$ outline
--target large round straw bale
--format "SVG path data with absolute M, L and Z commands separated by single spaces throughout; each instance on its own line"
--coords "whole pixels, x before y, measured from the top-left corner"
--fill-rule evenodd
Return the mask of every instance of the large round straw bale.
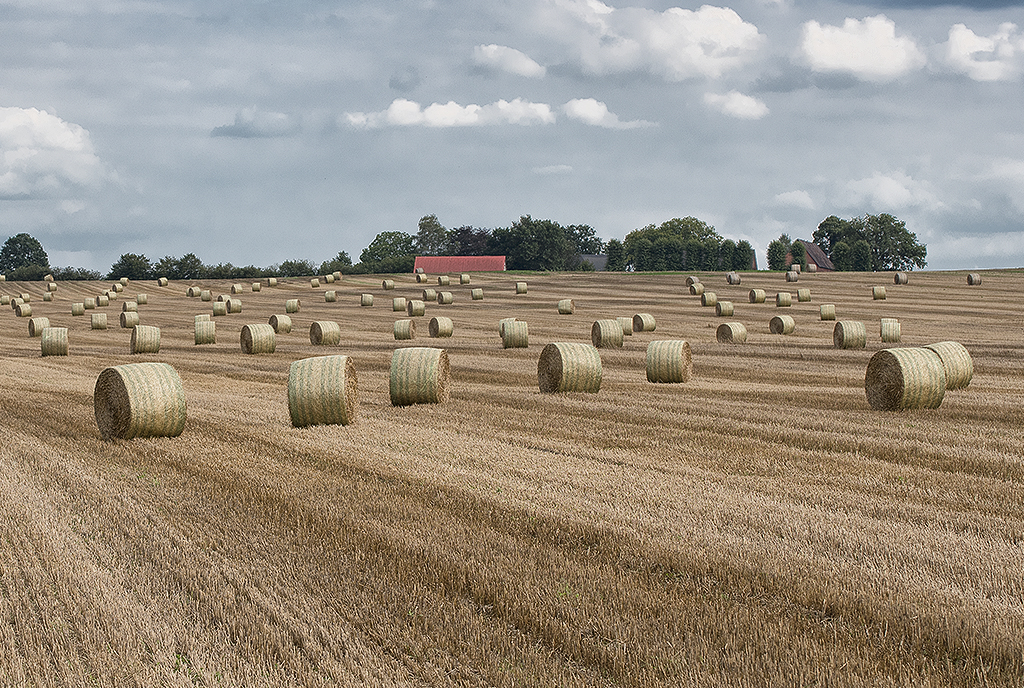
M 211 314 L 196 314 L 194 317 L 194 322 L 211 322 Z
M 287 334 L 291 332 L 292 328 L 292 323 L 291 318 L 287 315 L 274 314 L 270 316 L 268 324 L 273 328 L 276 334 Z
M 452 337 L 454 328 L 453 322 L 450 318 L 444 317 L 433 317 L 430 321 L 428 327 L 430 338 L 443 338 Z
M 132 330 L 130 341 L 130 354 L 155 354 L 159 352 L 160 344 L 160 329 L 154 326 L 136 325 Z
M 793 317 L 788 315 L 783 315 L 779 316 L 774 316 L 769 323 L 769 330 L 771 334 L 778 334 L 787 335 L 793 333 L 795 329 L 795 321 Z
M 687 287 L 694 285 L 692 284 L 700 283 L 700 277 L 691 275 L 686 277 L 685 282 Z
M 416 282 L 419 284 L 428 282 L 429 278 L 422 272 L 418 272 L 416 275 Z
M 689 343 L 684 340 L 664 340 L 649 343 L 646 354 L 646 368 L 648 381 L 654 383 L 677 383 L 686 382 L 691 379 L 693 371 L 691 349 Z
M 331 274 L 335 280 L 339 282 L 343 280 L 343 275 L 341 271 L 335 271 Z
M 786 282 L 797 282 L 799 279 L 799 273 L 791 270 L 786 272 L 785 276 Z
M 835 306 L 834 304 L 822 304 L 819 309 L 820 316 L 820 320 L 825 321 L 833 321 L 836 319 Z
M 884 343 L 898 343 L 901 339 L 901 327 L 898 319 L 892 318 L 882 318 L 880 321 L 880 341 Z
M 942 362 L 944 370 L 947 390 L 965 389 L 970 383 L 973 376 L 973 361 L 969 352 L 962 344 L 954 341 L 945 341 L 925 346 L 937 354 Z
M 632 329 L 634 333 L 651 332 L 655 331 L 656 327 L 656 321 L 653 315 L 646 313 L 638 313 L 633 315 L 633 324 Z
M 716 316 L 723 317 L 732 316 L 734 313 L 734 307 L 732 302 L 728 301 L 720 301 L 715 304 L 716 312 Z
M 18 304 L 15 309 L 16 316 L 20 318 L 23 317 L 32 317 L 32 307 L 30 303 L 24 303 L 22 304 Z
M 131 329 L 140 324 L 140 315 L 136 312 L 122 312 L 119 317 L 120 327 L 124 329 Z
M 422 300 L 425 302 L 432 301 L 436 301 L 437 295 L 437 291 L 432 288 L 426 288 L 422 290 Z
M 299 312 L 300 308 L 300 299 L 288 299 L 285 303 L 285 307 L 286 313 L 290 314 Z
M 228 314 L 227 307 L 227 303 L 218 301 L 212 304 L 212 316 L 225 316 Z
M 712 307 L 716 306 L 717 302 L 717 294 L 713 292 L 704 291 L 701 295 L 701 305 L 705 307 Z
M 967 278 L 967 284 L 971 286 L 978 285 L 982 284 L 982 276 L 978 273 L 968 273 Z
M 437 293 L 437 303 L 443 305 L 449 305 L 453 303 L 454 297 L 452 292 L 442 291 Z
M 395 290 L 395 285 L 394 280 L 390 279 L 383 279 L 382 282 L 382 289 L 387 290 Z
M 406 298 L 402 297 L 396 297 L 392 299 L 392 306 L 393 312 L 405 312 L 407 307 L 407 303 Z
M 733 271 L 726 274 L 726 280 L 727 284 L 732 285 L 737 285 L 741 284 L 741 276 L 737 273 Z
M 124 291 L 124 285 L 119 282 L 117 283 L 112 284 L 112 290 L 117 293 L 120 293 Z
M 56 292 L 58 288 L 58 285 L 54 282 L 49 282 L 46 286 L 47 292 Z
M 52 302 L 53 298 L 53 294 L 49 292 L 45 292 L 42 296 L 42 300 L 45 302 Z
M 510 317 L 508 318 L 504 318 L 499 320 L 498 325 L 498 332 L 499 336 L 504 337 L 505 328 L 511 323 L 519 319 L 514 317 Z
M 925 348 L 891 348 L 876 352 L 869 361 L 865 377 L 865 389 L 869 405 L 876 410 L 931 409 L 939 407 L 944 397 L 946 386 L 945 372 L 941 359 L 935 351 Z
M 623 347 L 623 331 L 617 320 L 613 319 L 603 319 L 595 321 L 592 325 L 592 342 L 594 346 L 599 348 L 618 347 Z
M 230 293 L 234 295 L 244 293 L 244 286 L 240 283 L 235 283 L 237 284 L 232 284 L 230 289 Z
M 21 293 L 19 297 L 25 303 L 30 303 L 31 301 L 31 294 L 29 293 Z
M 873 286 L 872 289 L 872 296 L 873 300 L 886 300 L 886 290 L 884 286 Z
M 350 357 L 342 355 L 334 355 L 301 359 L 292 363 L 289 370 L 288 387 L 288 399 L 290 416 L 293 427 L 306 427 L 314 425 L 347 425 L 356 421 L 358 413 L 358 388 L 355 367 Z
M 53 282 L 54 278 L 52 274 L 48 274 L 44 276 L 43 281 L 49 283 Z
M 702 296 L 705 292 L 705 284 L 698 282 L 689 285 L 689 291 L 690 295 L 697 296 Z
M 127 277 L 120 277 L 119 282 L 122 286 L 123 287 L 128 285 L 129 283 L 129 278 Z
M 518 294 L 528 294 L 528 286 L 526 282 L 516 282 L 515 287 L 515 292 L 518 296 Z
M 793 263 L 790 267 L 790 271 L 795 272 L 798 274 L 800 274 L 802 270 L 802 265 L 799 263 Z
M 246 354 L 270 354 L 275 352 L 276 348 L 276 337 L 274 329 L 270 324 L 258 323 L 260 324 L 248 324 L 242 327 L 240 335 L 240 344 L 242 352 Z
M 259 282 L 255 282 L 251 284 L 251 291 L 254 292 L 261 292 L 262 286 L 263 285 Z
M 130 301 L 125 301 L 122 305 L 122 312 L 138 312 L 138 303 Z
M 168 286 L 169 283 L 168 278 L 164 277 L 160 277 L 157 281 L 157 285 L 160 287 L 164 287 Z
M 0 305 L 10 305 L 11 301 L 11 297 L 10 296 L 5 294 L 6 295 L 0 295 Z
M 394 350 L 390 372 L 390 393 L 391 403 L 396 406 L 403 406 L 421 403 L 443 403 L 448 401 L 450 393 L 450 366 L 446 350 L 442 349 L 419 347 L 412 347 Z
M 110 301 L 116 300 L 118 296 L 118 292 L 114 290 L 107 290 L 106 295 Z
M 597 393 L 600 389 L 602 378 L 602 365 L 598 348 L 582 343 L 552 343 L 545 346 L 541 353 L 538 363 L 538 382 L 540 391 L 546 393 L 579 392 Z
M 460 273 L 460 285 L 467 285 L 471 283 L 471 277 L 469 273 Z
M 836 323 L 833 334 L 834 347 L 841 349 L 860 349 L 865 347 L 867 338 L 866 327 L 864 323 L 859 321 L 847 321 L 843 320 Z
M 91 314 L 91 330 L 107 330 L 107 317 L 106 313 L 99 312 Z
M 201 290 L 200 295 L 201 301 L 206 302 L 211 302 L 213 299 L 212 294 L 210 290 Z M 221 298 L 217 300 L 222 300 Z
M 310 281 L 310 287 L 313 288 L 319 288 L 320 286 L 320 282 L 318 278 L 311 278 Z
M 136 295 L 135 302 L 140 305 L 148 305 L 148 295 L 144 293 L 140 293 Z
M 908 284 L 909 278 L 908 274 L 905 272 L 895 272 L 894 275 L 894 285 L 904 285 Z
M 242 312 L 242 304 L 241 300 L 229 298 L 226 302 L 227 310 L 228 314 L 236 314 Z
M 201 294 L 201 289 L 197 286 L 189 286 L 186 291 L 186 296 L 191 298 L 192 297 L 197 297 Z
M 437 286 L 450 286 L 450 276 L 446 275 L 441 275 L 437 277 Z
M 67 328 L 61 327 L 47 327 L 42 329 L 40 334 L 41 342 L 41 356 L 67 356 L 69 349 Z
M 150 362 L 123 365 L 107 368 L 100 373 L 94 389 L 94 408 L 97 425 L 103 439 L 129 439 L 139 437 L 176 437 L 182 433 L 186 419 L 186 402 L 181 380 L 174 368 L 165 363 Z
M 776 296 L 776 307 L 791 307 L 792 301 L 792 294 L 788 292 L 779 292 Z
M 751 289 L 748 294 L 748 298 L 750 303 L 755 304 L 764 303 L 766 299 L 766 294 L 765 290 L 761 289 Z
M 335 282 L 335 278 L 333 274 L 328 274 L 330 275 L 325 275 L 324 280 L 326 284 L 332 284 Z
M 817 265 L 813 263 L 808 263 L 807 268 L 807 272 L 812 273 L 816 273 L 817 271 Z
M 408 300 L 406 310 L 408 315 L 412 317 L 425 315 L 425 304 L 423 300 L 419 300 L 411 299 L 413 300 Z
M 475 288 L 471 290 L 471 296 L 472 300 L 483 300 L 484 296 L 484 290 L 481 288 Z
M 9 301 L 11 306 L 12 310 L 17 310 L 17 306 L 26 303 L 23 299 L 19 297 L 15 297 Z
M 45 317 L 34 317 L 29 319 L 28 324 L 28 332 L 30 339 L 41 335 L 42 328 L 43 329 L 50 326 L 49 318 Z
M 341 340 L 341 328 L 339 323 L 331 321 L 315 321 L 310 325 L 309 338 L 312 345 L 325 346 L 336 346 L 340 344 Z
M 409 340 L 415 338 L 415 321 L 408 319 L 394 321 L 393 329 L 394 339 L 397 340 Z
M 737 344 L 746 342 L 747 336 L 747 331 L 743 323 L 737 322 L 722 323 L 716 330 L 716 338 L 719 343 L 724 343 Z
M 797 298 L 798 302 L 811 302 L 811 290 L 808 288 L 801 288 L 797 290 Z
M 560 299 L 557 304 L 557 310 L 559 315 L 570 315 L 575 313 L 575 304 L 573 299 Z
M 624 336 L 633 336 L 633 319 L 630 317 L 616 317 L 615 319 L 619 324 L 622 329 Z
M 337 301 L 337 292 L 334 290 L 328 290 L 324 292 L 324 298 L 325 302 L 331 303 Z
M 107 295 L 102 294 L 95 297 L 97 307 L 104 307 L 109 306 L 110 299 Z
M 529 342 L 528 325 L 526 321 L 513 320 L 510 322 L 506 322 L 501 330 L 502 343 L 504 349 L 515 348 L 528 348 Z
M 195 345 L 216 344 L 216 322 L 208 320 L 206 321 L 200 321 L 196 320 L 194 324 L 194 341 Z
M 267 277 L 268 287 L 276 287 L 278 283 L 278 281 L 276 277 L 269 277 L 268 279 Z
M 71 308 L 71 312 L 72 316 L 81 316 L 85 314 L 85 307 L 84 303 L 73 303 Z

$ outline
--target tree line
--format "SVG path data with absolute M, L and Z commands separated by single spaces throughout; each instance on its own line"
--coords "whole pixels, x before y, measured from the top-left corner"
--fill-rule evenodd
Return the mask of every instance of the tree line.
M 822 249 L 837 271 L 902 271 L 926 267 L 927 247 L 918 241 L 916 235 L 907 229 L 905 222 L 889 214 L 883 213 L 844 219 L 832 215 L 824 219 L 813 233 L 812 242 Z M 803 245 L 784 234 L 768 244 L 766 256 L 769 270 L 783 270 L 789 267 L 787 258 L 806 267 L 807 262 Z

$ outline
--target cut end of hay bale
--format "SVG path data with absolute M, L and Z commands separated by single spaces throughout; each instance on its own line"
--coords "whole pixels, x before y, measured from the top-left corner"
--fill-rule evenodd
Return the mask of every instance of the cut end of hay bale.
M 927 348 L 896 348 L 877 351 L 869 361 L 865 377 L 865 389 L 869 405 L 876 410 L 932 409 L 940 406 L 946 390 L 946 382 L 943 364 L 937 353 Z
M 699 282 L 696 282 L 689 285 L 689 291 L 690 295 L 697 296 L 702 296 L 705 292 L 705 285 Z
M 872 298 L 875 300 L 886 300 L 886 290 L 884 286 L 873 286 L 872 289 Z
M 592 325 L 592 342 L 594 346 L 599 348 L 618 347 L 623 347 L 623 331 L 617 320 L 613 319 L 604 319 L 595 321 Z
M 715 304 L 716 316 L 721 317 L 726 317 L 733 316 L 734 312 L 734 307 L 732 302 L 726 301 L 719 301 Z
M 436 300 L 438 304 L 443 305 L 451 305 L 454 300 L 454 296 L 452 292 L 442 291 L 438 292 Z
M 582 392 L 591 393 L 599 392 L 602 379 L 602 365 L 598 349 L 590 345 L 579 343 L 552 343 L 545 346 L 541 353 L 538 363 L 538 383 L 540 391 L 546 393 Z
M 834 328 L 833 338 L 835 348 L 846 349 L 860 349 L 866 347 L 867 333 L 865 323 L 858 321 L 838 321 Z
M 717 293 L 705 291 L 701 296 L 701 305 L 705 307 L 715 307 L 717 304 Z
M 347 425 L 356 421 L 358 414 L 358 387 L 355 367 L 350 357 L 340 355 L 309 358 L 293 362 L 289 368 L 288 390 L 289 412 L 293 427 L 307 427 L 315 425 Z
M 257 354 L 273 354 L 276 349 L 276 334 L 273 327 L 269 324 L 247 324 L 241 329 L 240 338 L 240 345 L 243 353 L 252 355 Z
M 522 294 L 528 294 L 528 286 L 526 282 L 517 282 L 515 285 L 515 292 L 517 295 Z
M 287 334 L 291 332 L 292 328 L 292 322 L 290 316 L 276 314 L 271 316 L 270 316 L 268 324 L 273 328 L 276 334 Z
M 339 323 L 331 321 L 314 321 L 310 326 L 309 334 L 310 344 L 317 346 L 336 346 L 340 344 L 341 340 L 341 328 Z
M 383 279 L 382 282 L 382 289 L 387 290 L 395 290 L 395 285 L 394 280 L 388 279 Z
M 732 285 L 737 285 L 741 284 L 741 277 L 738 273 L 734 272 L 729 272 L 726 276 L 726 280 L 727 284 Z
M 390 396 L 392 405 L 399 406 L 428 403 L 446 403 L 450 395 L 450 366 L 447 351 L 443 349 L 420 347 L 411 347 L 394 350 L 390 371 Z
M 770 333 L 780 335 L 787 335 L 795 332 L 795 320 L 791 315 L 774 316 L 769 323 L 769 329 Z
M 50 320 L 46 317 L 33 317 L 28 322 L 28 333 L 30 338 L 32 338 L 40 336 L 43 329 L 50 326 Z
M 119 317 L 119 323 L 121 328 L 126 329 L 132 329 L 140 324 L 140 315 L 136 312 L 122 312 Z
M 432 338 L 443 338 L 452 337 L 454 328 L 453 322 L 450 318 L 444 317 L 432 317 L 428 325 L 429 336 Z
M 111 367 L 102 371 L 97 380 L 94 390 L 94 409 L 97 425 L 103 440 L 143 437 L 177 437 L 184 429 L 186 418 L 185 395 L 180 378 L 175 370 L 167 363 L 138 363 Z
M 799 272 L 791 270 L 791 271 L 786 272 L 785 278 L 786 282 L 797 282 L 799 279 Z
M 413 299 L 408 301 L 406 306 L 407 314 L 412 317 L 425 315 L 425 301 Z
M 747 331 L 743 323 L 737 322 L 732 322 L 728 323 L 724 323 L 717 328 L 716 333 L 716 338 L 719 343 L 737 344 L 746 342 L 747 336 Z
M 646 354 L 646 369 L 648 381 L 654 383 L 681 383 L 689 381 L 692 377 L 693 370 L 691 348 L 688 342 L 684 340 L 664 340 L 649 343 Z
M 980 285 L 982 282 L 982 276 L 978 273 L 969 273 L 967 276 L 967 284 L 971 286 Z
M 765 290 L 761 289 L 751 289 L 748 295 L 749 302 L 753 304 L 765 303 L 766 299 L 766 294 Z
M 638 313 L 633 316 L 632 332 L 636 333 L 651 332 L 656 331 L 656 321 L 653 315 L 646 313 Z

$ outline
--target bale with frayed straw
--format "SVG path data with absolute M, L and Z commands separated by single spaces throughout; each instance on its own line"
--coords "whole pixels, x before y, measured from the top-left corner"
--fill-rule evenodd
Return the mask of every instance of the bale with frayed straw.
M 838 321 L 834 327 L 833 338 L 835 348 L 844 349 L 860 349 L 866 346 L 867 337 L 865 323 L 858 321 Z
M 799 279 L 799 273 L 793 270 L 786 272 L 785 276 L 786 282 L 797 282 Z
M 310 279 L 310 287 L 313 288 L 319 288 L 320 286 L 320 282 L 318 278 L 314 278 Z
M 148 294 L 141 293 L 136 295 L 136 301 L 135 299 L 136 304 L 141 305 L 148 305 Z
M 194 324 L 194 344 L 199 345 L 216 344 L 216 323 L 210 320 L 202 321 L 197 320 Z
M 430 321 L 428 327 L 430 338 L 445 338 L 452 337 L 454 329 L 453 322 L 450 318 L 444 317 L 433 317 Z
M 130 354 L 155 354 L 159 352 L 160 346 L 160 328 L 153 326 L 137 325 L 132 329 L 130 341 Z
M 106 313 L 93 313 L 91 316 L 91 330 L 107 330 L 107 317 Z
M 394 321 L 393 330 L 394 340 L 409 340 L 415 338 L 415 321 L 408 319 Z
M 471 290 L 471 296 L 472 300 L 483 300 L 484 296 L 484 292 L 482 288 L 475 288 Z
M 872 289 L 872 296 L 873 300 L 886 300 L 886 290 L 884 286 L 873 286 Z
M 599 392 L 602 379 L 602 365 L 598 349 L 590 345 L 579 343 L 552 343 L 545 346 L 538 361 L 538 381 L 540 392 L 547 393 L 581 392 L 592 393 Z
M 382 289 L 387 290 L 395 290 L 395 285 L 394 280 L 388 279 L 383 279 L 382 282 Z
M 228 298 L 225 303 L 227 307 L 227 314 L 236 314 L 242 312 L 242 302 L 238 299 L 234 299 Z
M 22 304 L 18 304 L 15 309 L 16 316 L 20 318 L 25 317 L 32 317 L 32 308 L 31 304 L 27 303 Z
M 505 329 L 509 324 L 518 320 L 518 318 L 512 317 L 507 318 L 499 319 L 498 326 L 498 332 L 499 336 L 504 337 Z
M 746 342 L 747 336 L 747 331 L 743 323 L 737 322 L 731 322 L 729 323 L 724 323 L 717 328 L 716 333 L 716 338 L 719 343 L 724 343 L 737 344 Z
M 340 344 L 341 340 L 341 328 L 339 323 L 331 321 L 314 321 L 310 326 L 309 334 L 310 344 L 318 346 L 336 346 Z
M 970 286 L 980 285 L 982 282 L 982 276 L 978 273 L 968 273 L 967 278 L 967 284 Z
M 242 352 L 246 354 L 271 354 L 275 352 L 276 348 L 276 335 L 273 327 L 268 324 L 258 323 L 260 324 L 248 324 L 243 327 L 240 334 L 240 344 Z
M 213 299 L 212 294 L 210 290 L 202 290 L 200 293 L 200 297 L 201 301 L 206 302 L 211 302 Z M 218 297 L 218 301 L 223 301 L 223 297 L 219 298 Z
M 880 318 L 880 341 L 884 343 L 898 343 L 901 339 L 901 327 L 898 319 L 892 318 Z
M 329 275 L 325 275 L 324 280 L 326 284 L 332 284 L 335 282 L 335 278 L 332 273 Z
M 894 285 L 906 285 L 909 281 L 909 277 L 907 273 L 903 272 L 896 272 L 894 275 Z
M 726 274 L 726 280 L 727 284 L 732 285 L 737 285 L 741 284 L 741 276 L 737 273 L 733 271 Z
M 85 307 L 84 303 L 73 303 L 71 309 L 71 316 L 83 316 L 85 313 Z
M 835 304 L 822 304 L 819 309 L 820 316 L 820 320 L 825 321 L 833 321 L 836 319 Z
M 96 297 L 96 305 L 99 307 L 104 307 L 109 306 L 110 299 L 106 294 L 102 294 Z
M 515 348 L 528 348 L 529 342 L 528 325 L 526 321 L 513 320 L 510 322 L 505 322 L 501 330 L 502 345 L 504 349 Z
M 450 286 L 450 277 L 447 275 L 441 275 L 437 277 L 437 286 Z
M 450 395 L 450 366 L 446 350 L 442 349 L 419 347 L 396 349 L 393 353 L 390 371 L 390 393 L 391 403 L 395 406 L 402 406 L 424 403 L 446 403 Z
M 412 299 L 407 302 L 407 315 L 412 317 L 425 315 L 425 305 L 424 301 Z
M 780 316 L 774 316 L 769 323 L 769 330 L 771 334 L 789 335 L 795 331 L 795 321 L 793 317 L 788 315 L 782 315 Z
M 781 292 L 776 294 L 776 307 L 791 307 L 792 301 L 792 294 L 788 292 Z
M 969 352 L 963 345 L 954 341 L 945 341 L 925 346 L 925 348 L 935 352 L 941 360 L 944 370 L 947 390 L 963 389 L 969 386 L 973 375 L 973 361 Z
M 690 295 L 697 296 L 702 296 L 705 292 L 705 284 L 698 282 L 689 285 L 689 291 Z
M 466 273 L 460 273 L 460 285 L 467 285 L 471 283 L 471 278 L 470 274 Z
M 337 301 L 337 292 L 333 290 L 328 290 L 324 292 L 324 299 L 326 303 L 332 303 Z
M 138 437 L 177 437 L 183 432 L 186 419 L 186 402 L 181 380 L 176 371 L 169 364 L 152 362 L 121 365 L 104 369 L 97 380 L 94 390 L 94 408 L 97 425 L 102 439 L 130 439 Z
M 406 298 L 402 297 L 396 297 L 392 299 L 392 306 L 393 312 L 405 312 L 407 307 L 407 303 Z
M 49 318 L 45 317 L 33 317 L 28 322 L 28 332 L 30 339 L 41 335 L 42 328 L 43 329 L 50 326 Z
M 306 427 L 314 425 L 347 425 L 356 421 L 358 414 L 358 388 L 355 367 L 350 357 L 341 355 L 301 359 L 292 363 L 289 370 L 288 387 L 288 400 L 291 423 L 295 427 Z
M 425 302 L 432 301 L 436 301 L 437 295 L 437 291 L 432 288 L 426 288 L 422 290 L 422 300 Z
M 157 281 L 157 285 L 160 287 L 164 287 L 168 286 L 169 283 L 168 278 L 164 277 L 160 277 Z
M 656 328 L 656 321 L 653 315 L 646 313 L 638 313 L 633 315 L 633 324 L 632 329 L 634 333 L 653 332 Z
M 186 296 L 191 298 L 199 296 L 202 290 L 197 286 L 189 286 L 186 291 Z
M 876 410 L 932 409 L 940 407 L 946 390 L 946 382 L 943 364 L 937 353 L 927 348 L 894 348 L 877 351 L 869 361 L 865 377 L 865 389 L 869 405 Z
M 801 288 L 797 290 L 797 298 L 798 302 L 811 302 L 811 290 L 808 288 Z
M 130 301 L 125 301 L 122 305 L 122 312 L 138 312 L 138 303 Z
M 563 315 L 572 315 L 575 311 L 575 304 L 573 299 L 562 299 L 558 301 L 557 308 L 558 314 Z
M 69 349 L 67 328 L 59 327 L 47 327 L 42 329 L 40 334 L 41 342 L 41 356 L 67 356 Z
M 270 316 L 268 324 L 273 328 L 276 334 L 287 334 L 291 332 L 292 328 L 292 323 L 291 318 L 287 315 L 274 314 Z
M 285 307 L 286 313 L 291 314 L 299 312 L 300 308 L 300 303 L 299 299 L 290 299 L 285 301 Z
M 617 317 L 615 318 L 619 323 L 621 328 L 624 336 L 633 336 L 633 319 L 630 317 Z
M 124 329 L 131 329 L 138 325 L 140 321 L 140 315 L 136 312 L 122 312 L 119 317 L 120 327 Z
M 516 282 L 515 287 L 515 292 L 517 295 L 524 294 L 528 294 L 528 287 L 526 282 Z
M 226 316 L 228 314 L 227 307 L 227 303 L 218 301 L 212 304 L 212 315 L 216 317 L 222 316 Z
M 592 325 L 592 342 L 594 346 L 600 348 L 619 347 L 623 347 L 623 331 L 617 320 L 613 319 L 603 319 L 595 321 Z
M 717 293 L 705 291 L 701 296 L 701 305 L 705 307 L 712 307 L 716 306 L 717 302 Z
M 766 298 L 766 294 L 765 290 L 761 289 L 751 289 L 748 295 L 749 303 L 756 304 L 765 303 Z
M 726 301 L 720 301 L 715 304 L 716 312 L 716 316 L 723 317 L 732 316 L 734 313 L 734 307 L 732 302 Z
M 445 305 L 450 305 L 453 303 L 454 297 L 452 292 L 443 291 L 438 293 L 436 299 L 438 304 Z
M 686 277 L 685 282 L 687 287 L 694 285 L 692 284 L 700 283 L 699 277 L 693 275 Z
M 652 342 L 648 345 L 646 356 L 646 368 L 648 381 L 654 383 L 680 383 L 689 381 L 692 377 L 693 370 L 691 348 L 688 342 L 684 340 L 664 340 Z
M 232 284 L 230 289 L 230 293 L 234 295 L 235 294 L 240 294 L 244 293 L 244 286 L 239 283 L 237 284 Z

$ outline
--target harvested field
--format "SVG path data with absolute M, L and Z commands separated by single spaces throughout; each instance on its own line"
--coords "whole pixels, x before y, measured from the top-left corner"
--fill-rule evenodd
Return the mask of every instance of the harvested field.
M 750 333 L 742 347 L 716 343 L 717 316 L 686 291 L 684 275 L 530 274 L 528 294 L 515 295 L 513 274 L 473 273 L 488 300 L 468 299 L 469 286 L 452 285 L 454 336 L 444 341 L 452 372 L 447 404 L 393 407 L 388 392 L 396 314 L 385 308 L 359 308 L 359 293 L 383 295 L 382 278 L 395 280 L 394 296 L 419 297 L 414 275 L 346 276 L 336 304 L 309 298 L 271 356 L 251 357 L 238 350 L 240 327 L 280 312 L 282 301 L 310 293 L 309 279 L 280 279 L 277 288 L 246 294 L 244 319 L 218 318 L 218 344 L 194 346 L 194 316 L 210 307 L 184 295 L 189 282 L 130 281 L 123 298 L 147 292 L 146 323 L 161 328 L 160 353 L 130 356 L 127 330 L 96 331 L 68 311 L 103 285 L 62 281 L 52 303 L 36 302 L 44 283 L 4 283 L 0 293 L 32 293 L 33 314 L 69 330 L 70 357 L 45 357 L 9 308 L 0 312 L 5 422 L 0 427 L 0 685 L 461 686 L 929 686 L 1020 685 L 1024 669 L 1024 348 L 1020 299 L 1024 272 L 998 271 L 967 290 L 965 272 L 918 272 L 881 302 L 866 298 L 876 274 L 801 274 L 817 303 L 792 302 L 793 335 L 771 336 L 764 324 L 778 312 L 774 303 L 747 304 L 749 289 L 785 290 L 784 274 L 743 272 L 742 286 L 725 284 L 724 273 L 702 274 Z M 948 391 L 937 410 L 871 411 L 863 388 L 867 362 L 883 345 L 872 336 L 863 350 L 834 349 L 831 322 L 819 320 L 822 301 L 856 322 L 899 318 L 904 348 L 958 340 L 974 358 L 970 387 Z M 102 441 L 91 396 L 102 369 L 142 360 L 170 363 L 182 378 L 188 417 L 180 437 Z M 334 353 L 350 356 L 358 375 L 359 419 L 353 424 L 293 428 L 287 402 L 290 363 L 325 353 L 303 336 L 313 321 L 339 321 L 346 335 Z M 599 393 L 542 394 L 538 389 L 537 360 L 548 342 L 589 342 L 593 318 L 560 316 L 552 305 L 564 297 L 595 318 L 650 312 L 658 330 L 627 337 L 622 348 L 600 350 L 603 370 Z M 644 356 L 653 339 L 686 339 L 692 348 L 693 378 L 676 386 L 648 383 Z M 530 347 L 504 350 L 494 325 L 507 316 L 529 321 Z M 208 281 L 201 287 L 225 294 L 231 281 Z

